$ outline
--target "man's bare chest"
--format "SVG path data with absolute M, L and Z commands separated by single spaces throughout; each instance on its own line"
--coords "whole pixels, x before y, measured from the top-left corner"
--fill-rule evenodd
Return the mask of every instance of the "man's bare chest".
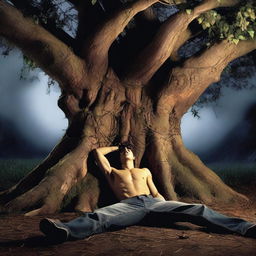
M 137 168 L 133 168 L 135 169 L 128 170 L 124 169 L 125 170 L 120 170 L 114 169 L 112 172 L 112 179 L 113 179 L 118 182 L 132 182 L 141 181 L 145 181 L 147 177 L 147 174 L 145 170 Z

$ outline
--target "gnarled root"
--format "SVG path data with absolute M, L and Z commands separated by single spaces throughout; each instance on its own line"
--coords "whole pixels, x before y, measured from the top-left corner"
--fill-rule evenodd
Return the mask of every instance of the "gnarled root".
M 172 166 L 169 160 L 169 156 L 172 154 L 171 149 L 171 145 L 169 141 L 164 137 L 160 134 L 154 133 L 150 138 L 150 143 L 148 144 L 148 148 L 146 152 L 149 168 L 153 175 L 154 179 L 161 194 L 168 200 L 177 200 L 177 195 L 174 189 L 174 179 L 173 175 Z
M 36 214 L 40 214 L 53 213 L 57 211 L 61 208 L 63 199 L 73 187 L 77 185 L 85 176 L 87 172 L 87 167 L 86 163 L 88 154 L 95 146 L 90 138 L 85 138 L 74 150 L 67 154 L 59 161 L 49 169 L 44 172 L 44 176 L 38 184 L 31 188 L 26 190 L 26 192 L 18 194 L 18 196 L 11 200 L 3 204 L 1 208 L 2 212 L 16 212 L 27 211 L 32 209 L 34 210 L 26 214 L 29 216 Z M 19 192 L 17 190 L 12 195 Z M 37 208 L 37 210 L 33 209 Z
M 72 138 L 65 135 L 58 145 L 57 145 L 42 163 L 37 166 L 28 174 L 14 186 L 0 193 L 0 204 L 5 204 L 20 195 L 26 192 L 31 189 L 39 183 L 43 178 L 47 170 L 53 166 L 58 163 L 59 160 L 74 148 L 77 144 L 77 140 L 76 138 Z
M 187 197 L 193 198 L 208 204 L 215 203 L 247 203 L 249 198 L 235 191 L 225 184 L 223 182 L 214 172 L 204 165 L 200 159 L 194 154 L 185 148 L 182 141 L 181 137 L 178 135 L 173 137 L 172 141 L 172 145 L 174 154 L 170 156 L 171 162 L 173 167 L 173 171 L 175 178 L 176 190 L 179 190 L 179 194 L 180 193 Z

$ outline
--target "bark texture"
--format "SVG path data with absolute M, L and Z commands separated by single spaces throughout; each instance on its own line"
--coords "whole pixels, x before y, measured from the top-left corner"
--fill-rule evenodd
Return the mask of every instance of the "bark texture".
M 204 165 L 201 160 L 183 145 L 180 129 L 180 122 L 183 115 L 195 102 L 208 86 L 220 79 L 221 72 L 229 62 L 255 49 L 256 45 L 255 41 L 242 42 L 237 45 L 224 41 L 217 43 L 200 54 L 178 63 L 169 65 L 169 56 L 176 60 L 178 50 L 192 35 L 188 28 L 189 24 L 202 13 L 220 6 L 231 6 L 235 1 L 204 0 L 190 13 L 179 11 L 160 25 L 155 22 L 155 18 L 147 11 L 157 0 L 138 0 L 125 4 L 104 18 L 97 19 L 102 11 L 86 2 L 78 1 L 71 1 L 79 12 L 79 23 L 75 48 L 68 47 L 64 38 L 58 38 L 34 22 L 12 6 L 0 0 L 0 35 L 17 46 L 51 76 L 58 81 L 62 91 L 58 104 L 69 121 L 69 126 L 65 135 L 45 160 L 15 186 L 0 194 L 1 212 L 16 212 L 25 211 L 27 216 L 54 213 L 64 208 L 82 211 L 91 211 L 96 207 L 113 202 L 115 199 L 92 158 L 91 151 L 97 147 L 110 145 L 114 143 L 128 141 L 134 145 L 135 163 L 137 167 L 143 165 L 150 169 L 159 190 L 167 200 L 177 200 L 184 198 L 210 204 L 215 202 L 230 203 L 246 201 L 246 197 L 236 192 L 224 184 L 217 175 Z M 132 62 L 124 62 L 123 68 L 116 72 L 109 61 L 111 48 L 120 34 L 131 20 L 141 11 L 138 24 L 153 24 L 160 27 L 154 36 L 145 30 L 140 31 L 148 42 L 142 51 L 135 54 Z M 93 29 L 87 26 L 87 21 L 94 25 Z

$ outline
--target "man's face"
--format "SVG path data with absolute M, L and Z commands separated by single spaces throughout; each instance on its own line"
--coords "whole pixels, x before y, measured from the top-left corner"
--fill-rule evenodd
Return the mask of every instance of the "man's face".
M 132 150 L 126 147 L 120 152 L 120 157 L 121 161 L 132 160 L 134 160 L 135 159 L 133 154 Z

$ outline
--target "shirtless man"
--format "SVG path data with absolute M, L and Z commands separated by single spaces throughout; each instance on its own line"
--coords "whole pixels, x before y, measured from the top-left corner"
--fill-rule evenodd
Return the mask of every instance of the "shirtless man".
M 107 231 L 115 230 L 138 224 L 145 219 L 152 224 L 152 222 L 160 221 L 165 224 L 170 224 L 176 221 L 186 221 L 213 229 L 217 228 L 225 231 L 234 232 L 245 236 L 256 237 L 256 224 L 251 223 L 239 218 L 232 218 L 218 213 L 201 204 L 191 204 L 175 201 L 165 201 L 164 197 L 159 193 L 153 182 L 151 172 L 146 168 L 134 168 L 134 156 L 132 151 L 128 146 L 114 147 L 105 147 L 99 148 L 94 151 L 95 158 L 98 165 L 105 175 L 111 188 L 120 202 L 106 207 L 97 209 L 93 212 L 86 212 L 80 217 L 65 223 L 55 219 L 46 218 L 40 221 L 40 230 L 51 240 L 58 242 L 63 242 L 69 239 L 82 239 L 95 234 Z M 119 149 L 122 168 L 119 170 L 111 166 L 105 155 Z M 157 220 L 152 216 L 158 216 Z
M 99 167 L 103 171 L 108 182 L 111 188 L 114 192 L 117 198 L 120 200 L 140 195 L 151 195 L 155 198 L 159 198 L 164 200 L 163 196 L 159 194 L 159 193 L 153 182 L 151 172 L 146 168 L 134 168 L 134 160 L 135 158 L 132 151 L 129 147 L 123 147 L 119 148 L 115 146 L 113 147 L 107 147 L 99 148 L 95 150 L 95 157 Z M 122 164 L 122 169 L 120 170 L 110 166 L 110 164 L 105 155 L 109 153 L 119 149 L 120 153 L 120 160 Z

